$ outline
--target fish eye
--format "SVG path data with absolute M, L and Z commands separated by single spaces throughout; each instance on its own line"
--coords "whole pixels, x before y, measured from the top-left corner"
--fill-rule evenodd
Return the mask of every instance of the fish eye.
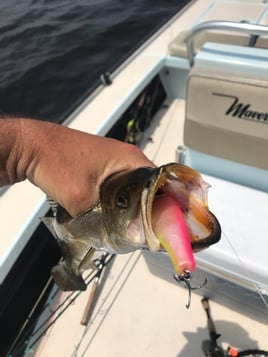
M 117 199 L 117 205 L 119 208 L 124 209 L 128 208 L 129 200 L 128 194 L 125 191 L 121 191 Z

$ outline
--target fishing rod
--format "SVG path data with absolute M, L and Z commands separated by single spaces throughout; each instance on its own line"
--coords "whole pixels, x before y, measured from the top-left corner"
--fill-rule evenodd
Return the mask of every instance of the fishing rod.
M 57 306 L 55 310 L 52 310 L 48 317 L 33 331 L 34 327 L 41 315 L 47 309 L 45 308 L 51 307 L 52 302 L 61 291 L 57 288 L 56 292 L 50 297 L 38 316 L 36 318 L 28 327 L 27 324 L 23 324 L 24 330 L 21 329 L 10 349 L 6 357 L 20 357 L 30 352 L 30 351 L 34 346 L 50 328 L 76 300 L 80 296 L 83 291 L 72 292 Z M 86 278 L 86 285 L 89 286 L 100 274 L 99 264 L 101 264 L 101 270 L 110 263 L 115 256 L 114 254 L 109 254 L 105 253 L 100 256 L 93 261 L 97 268 L 97 270 L 92 270 Z M 29 319 L 29 315 L 26 320 L 27 322 Z M 22 341 L 20 344 L 17 342 Z M 30 314 L 33 314 L 32 310 Z M 52 316 L 54 318 L 51 320 Z

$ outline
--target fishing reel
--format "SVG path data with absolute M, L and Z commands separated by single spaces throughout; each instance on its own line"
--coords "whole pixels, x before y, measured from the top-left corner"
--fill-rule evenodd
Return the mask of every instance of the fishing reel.
M 231 346 L 228 347 L 226 352 L 222 347 L 218 345 L 217 340 L 221 335 L 218 333 L 216 331 L 215 325 L 211 316 L 209 302 L 208 298 L 203 298 L 201 301 L 207 316 L 207 325 L 209 333 L 210 339 L 208 340 L 203 340 L 201 346 L 203 352 L 206 357 L 236 357 L 245 356 L 258 357 L 256 356 L 263 357 L 268 356 L 268 351 L 261 350 L 257 349 L 249 349 L 241 351 Z

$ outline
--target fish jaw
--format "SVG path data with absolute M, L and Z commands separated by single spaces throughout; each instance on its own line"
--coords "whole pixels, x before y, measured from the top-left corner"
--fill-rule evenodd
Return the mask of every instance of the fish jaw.
M 164 194 L 171 197 L 177 202 L 187 227 L 191 248 L 193 253 L 202 250 L 219 241 L 221 234 L 221 229 L 219 223 L 214 215 L 209 211 L 207 203 L 207 194 L 209 186 L 196 171 L 184 165 L 173 163 L 158 167 L 155 171 L 150 183 L 142 193 L 141 203 L 141 207 L 144 230 L 148 247 L 152 251 L 166 250 L 171 258 L 176 272 L 181 273 L 182 262 L 183 258 L 179 251 L 180 244 L 184 244 L 183 248 L 188 252 L 186 255 L 188 263 L 188 267 L 190 271 L 194 269 L 195 265 L 188 248 L 187 237 L 186 233 L 182 236 L 178 237 L 179 241 L 177 245 L 165 242 L 163 242 L 163 237 L 159 238 L 159 234 L 155 230 L 156 222 L 153 223 L 154 211 L 154 205 L 157 195 Z M 178 225 L 178 230 L 182 228 L 183 222 Z

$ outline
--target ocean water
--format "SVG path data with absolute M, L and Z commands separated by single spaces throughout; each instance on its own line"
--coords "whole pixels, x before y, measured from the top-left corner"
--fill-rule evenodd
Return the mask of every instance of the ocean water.
M 106 71 L 111 71 L 131 52 L 144 40 L 188 2 L 187 0 L 133 0 L 129 2 L 121 0 L 0 0 L 0 114 L 26 116 L 39 119 L 60 122 L 92 89 L 99 81 L 100 75 Z

